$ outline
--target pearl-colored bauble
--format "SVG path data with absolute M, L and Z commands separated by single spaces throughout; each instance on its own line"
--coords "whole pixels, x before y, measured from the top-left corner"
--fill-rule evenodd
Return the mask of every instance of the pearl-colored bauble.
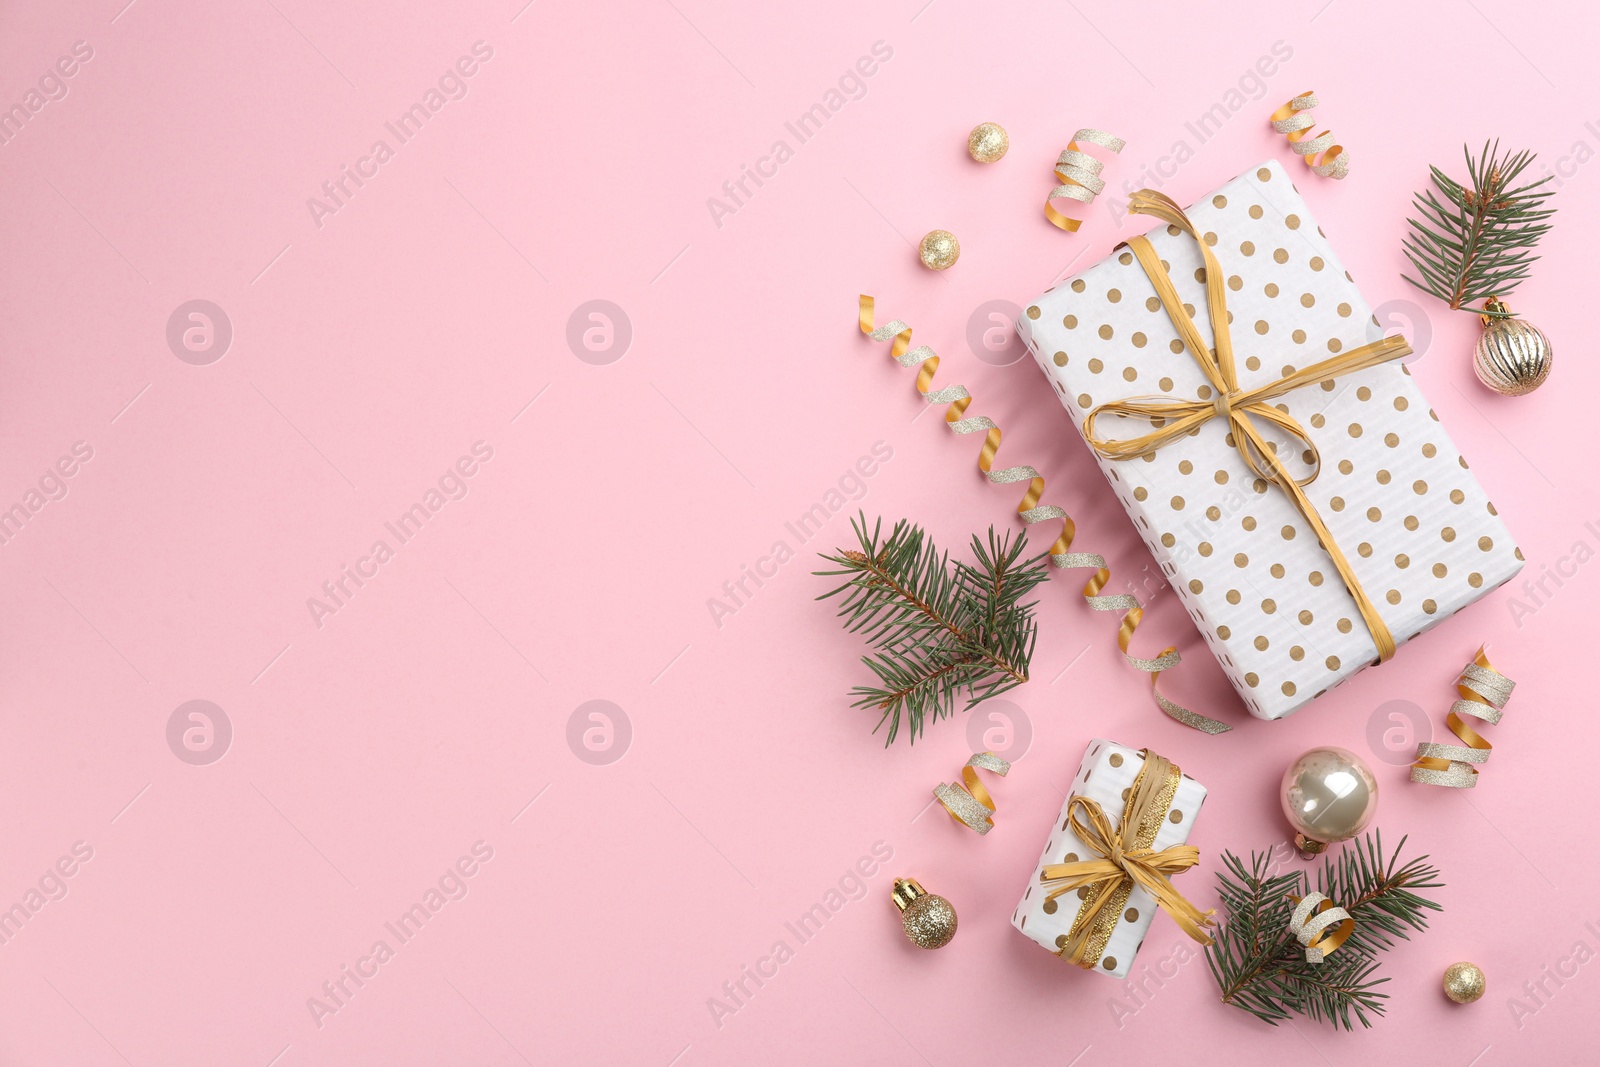
M 945 230 L 933 230 L 923 237 L 919 247 L 919 258 L 924 266 L 932 270 L 945 270 L 956 262 L 960 254 L 959 243 L 954 235 Z
M 985 122 L 973 128 L 969 136 L 967 147 L 970 157 L 980 163 L 993 163 L 1004 157 L 1009 148 L 1009 138 L 1004 128 L 995 123 Z
M 1369 767 L 1355 754 L 1343 748 L 1329 746 L 1311 749 L 1294 761 L 1284 775 L 1281 785 L 1280 798 L 1284 814 L 1298 833 L 1295 843 L 1306 853 L 1320 853 L 1332 842 L 1344 841 L 1357 835 L 1369 825 L 1377 809 L 1378 784 Z

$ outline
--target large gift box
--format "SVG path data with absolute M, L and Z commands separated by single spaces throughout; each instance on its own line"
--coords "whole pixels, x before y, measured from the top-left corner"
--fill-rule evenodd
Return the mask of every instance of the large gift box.
M 1198 854 L 1185 846 L 1208 790 L 1157 754 L 1128 748 L 1101 738 L 1089 744 L 1060 815 L 1049 836 L 1037 870 L 1012 917 L 1012 926 L 1045 948 L 1084 967 L 1119 978 L 1126 977 L 1158 909 L 1157 899 L 1132 877 L 1117 872 L 1093 882 L 1095 862 L 1106 867 L 1107 842 L 1089 842 L 1078 831 L 1096 837 L 1097 822 L 1087 815 L 1085 801 L 1092 802 L 1104 818 L 1097 830 L 1111 829 L 1117 852 L 1142 856 L 1162 873 L 1155 883 L 1158 891 L 1171 890 L 1170 876 L 1191 865 Z M 1200 914 L 1179 897 L 1167 893 L 1169 909 L 1199 941 Z
M 1269 160 L 1182 211 L 1158 194 L 1136 193 L 1132 209 L 1168 221 L 1033 301 L 1018 320 L 1018 330 L 1087 441 L 1129 515 L 1253 716 L 1283 717 L 1516 575 L 1523 557 L 1404 364 L 1405 344 L 1388 338 L 1282 168 Z M 1217 269 L 1208 280 L 1207 252 Z

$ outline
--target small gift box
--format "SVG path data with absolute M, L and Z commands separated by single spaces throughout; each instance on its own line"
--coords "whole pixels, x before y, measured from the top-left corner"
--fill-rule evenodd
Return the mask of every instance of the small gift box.
M 1233 180 L 1186 210 L 1148 189 L 1135 194 L 1129 209 L 1167 222 L 1032 302 L 1018 321 L 1019 332 L 1089 443 L 1112 487 L 1252 715 L 1281 718 L 1513 577 L 1523 556 L 1400 359 L 1411 351 L 1403 339 L 1387 337 L 1281 167 L 1271 161 Z
M 1169 878 L 1195 864 L 1199 852 L 1185 843 L 1208 791 L 1166 759 L 1148 750 L 1137 751 L 1104 739 L 1094 739 L 1088 747 L 1058 821 L 1048 839 L 1038 869 L 1012 917 L 1013 925 L 1032 940 L 1078 966 L 1121 978 L 1127 975 L 1158 908 L 1167 911 L 1193 939 L 1209 945 L 1204 929 L 1211 920 L 1177 893 Z

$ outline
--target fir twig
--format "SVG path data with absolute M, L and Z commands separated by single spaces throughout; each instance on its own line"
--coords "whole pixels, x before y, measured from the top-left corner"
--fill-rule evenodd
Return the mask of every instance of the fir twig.
M 1527 274 L 1538 257 L 1531 253 L 1541 237 L 1552 227 L 1547 221 L 1555 212 L 1544 203 L 1554 190 L 1544 187 L 1550 176 L 1519 185 L 1517 180 L 1536 156 L 1527 150 L 1502 157 L 1498 142 L 1486 145 L 1476 159 L 1464 146 L 1469 185 L 1458 183 L 1437 167 L 1429 167 L 1436 190 L 1425 190 L 1414 198 L 1419 217 L 1407 220 L 1411 229 L 1403 241 L 1405 253 L 1420 277 L 1405 276 L 1407 281 L 1443 301 L 1452 309 L 1462 309 L 1481 299 L 1509 294 Z
M 847 579 L 818 600 L 844 595 L 838 615 L 846 620 L 846 631 L 863 633 L 874 652 L 862 660 L 873 671 L 878 684 L 854 687 L 855 707 L 880 710 L 879 729 L 887 722 L 886 745 L 894 743 L 904 718 L 911 743 L 920 736 L 930 715 L 936 720 L 953 715 L 958 697 L 964 696 L 968 707 L 1026 682 L 1036 636 L 1033 601 L 1023 599 L 1046 577 L 1042 557 L 1024 558 L 1025 536 L 997 535 L 991 526 L 986 540 L 971 539 L 975 563 L 952 561 L 917 527 L 901 520 L 884 539 L 881 520 L 868 530 L 864 514 L 852 523 L 860 547 L 821 556 L 840 569 L 815 573 Z
M 1224 870 L 1218 873 L 1219 895 L 1228 915 L 1205 954 L 1224 1000 L 1273 1025 L 1299 1013 L 1350 1031 L 1356 1022 L 1365 1027 L 1384 1013 L 1387 996 L 1376 988 L 1388 979 L 1377 977 L 1377 954 L 1427 927 L 1427 912 L 1442 909 L 1417 891 L 1440 888 L 1439 873 L 1424 856 L 1400 863 L 1401 845 L 1386 857 L 1380 835 L 1373 834 L 1327 858 L 1316 880 L 1317 889 L 1346 909 L 1355 921 L 1355 933 L 1319 966 L 1306 962 L 1303 949 L 1286 928 L 1293 906 L 1289 896 L 1305 896 L 1311 882 L 1303 870 L 1271 877 L 1271 854 L 1252 854 L 1248 869 L 1233 853 L 1223 853 Z

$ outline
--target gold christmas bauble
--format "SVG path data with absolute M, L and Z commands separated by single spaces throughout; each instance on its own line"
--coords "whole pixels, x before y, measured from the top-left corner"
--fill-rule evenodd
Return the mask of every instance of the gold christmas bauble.
M 954 937 L 957 927 L 957 917 L 953 906 L 944 898 L 935 894 L 928 894 L 915 879 L 903 878 L 895 881 L 891 896 L 892 901 L 900 911 L 903 928 L 907 939 L 920 948 L 937 949 L 948 943 Z
M 1542 385 L 1549 376 L 1553 361 L 1553 348 L 1547 337 L 1535 326 L 1520 318 L 1482 315 L 1484 329 L 1474 348 L 1474 369 L 1477 376 L 1487 387 L 1504 396 L 1519 396 L 1527 394 Z M 1504 313 L 1510 310 L 1497 300 L 1491 299 L 1485 309 Z
M 1471 1003 L 1481 998 L 1486 990 L 1486 977 L 1481 968 L 1470 962 L 1458 962 L 1449 966 L 1443 974 L 1443 989 L 1448 998 L 1455 1003 L 1462 1004 Z
M 919 258 L 924 266 L 932 270 L 945 270 L 956 262 L 960 254 L 959 243 L 954 235 L 945 230 L 934 230 L 923 236 L 919 246 Z
M 970 157 L 980 163 L 993 163 L 1004 157 L 1009 147 L 1009 138 L 1004 128 L 994 123 L 985 122 L 973 128 L 969 136 L 967 147 Z

